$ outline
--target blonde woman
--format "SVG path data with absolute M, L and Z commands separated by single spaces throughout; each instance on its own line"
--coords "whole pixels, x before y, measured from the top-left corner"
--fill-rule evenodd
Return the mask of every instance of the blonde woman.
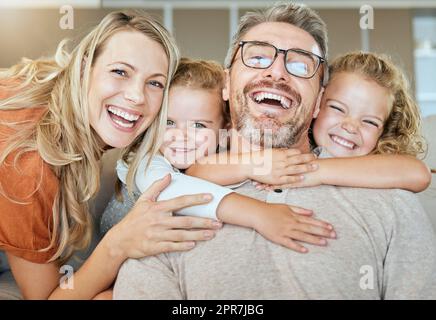
M 105 236 L 81 268 L 75 273 L 73 290 L 62 290 L 59 286 L 59 268 L 75 251 L 86 247 L 90 241 L 92 227 L 87 202 L 99 189 L 99 160 L 106 149 L 123 148 L 123 156 L 131 164 L 126 183 L 131 184 L 140 160 L 148 153 L 153 154 L 157 151 L 158 141 L 166 123 L 168 85 L 178 63 L 178 51 L 173 40 L 161 25 L 142 11 L 109 13 L 69 54 L 60 45 L 54 59 L 32 61 L 27 60 L 0 72 L 0 249 L 6 252 L 13 274 L 25 299 L 90 299 L 111 286 L 123 261 L 129 258 L 139 258 L 164 252 L 188 250 L 195 245 L 195 241 L 204 240 L 221 224 L 209 219 L 191 217 L 173 217 L 169 212 L 188 206 L 206 203 L 212 198 L 209 194 L 194 195 L 156 202 L 157 195 L 171 182 L 168 176 L 156 182 L 143 194 L 129 214 Z

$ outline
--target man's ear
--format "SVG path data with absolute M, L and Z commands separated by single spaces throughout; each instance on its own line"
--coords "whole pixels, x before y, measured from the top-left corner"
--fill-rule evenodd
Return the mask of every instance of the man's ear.
M 323 93 L 324 95 L 325 87 L 321 87 L 321 89 L 319 93 L 317 98 L 315 107 L 314 109 L 313 118 L 317 118 L 318 115 L 320 111 L 320 107 L 322 99 Z
M 223 100 L 227 101 L 229 100 L 230 90 L 230 73 L 229 69 L 225 69 L 224 71 L 225 77 L 224 82 L 224 86 L 222 92 L 222 94 Z

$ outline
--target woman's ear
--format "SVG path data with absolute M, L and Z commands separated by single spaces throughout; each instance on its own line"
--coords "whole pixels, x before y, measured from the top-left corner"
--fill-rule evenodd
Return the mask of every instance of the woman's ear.
M 320 111 L 320 107 L 322 99 L 325 89 L 325 87 L 321 87 L 321 89 L 319 93 L 317 98 L 316 103 L 313 114 L 313 118 L 317 118 L 317 115 L 318 117 Z
M 230 80 L 229 69 L 225 69 L 224 71 L 225 77 L 224 82 L 224 86 L 222 92 L 222 96 L 225 101 L 227 101 L 229 100 Z

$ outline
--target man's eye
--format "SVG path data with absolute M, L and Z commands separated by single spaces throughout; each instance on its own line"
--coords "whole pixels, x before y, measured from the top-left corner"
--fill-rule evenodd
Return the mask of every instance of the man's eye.
M 153 81 L 148 82 L 151 84 L 151 85 L 156 87 L 162 89 L 165 87 L 164 84 L 161 83 L 161 82 L 153 80 Z
M 369 120 L 364 120 L 363 122 L 367 123 L 377 128 L 379 128 L 379 126 L 376 122 Z
M 342 113 L 344 113 L 344 111 L 340 108 L 336 106 L 332 105 L 329 105 L 329 107 Z
M 207 128 L 206 127 L 204 124 L 197 122 L 195 124 L 194 122 L 194 127 L 197 129 Z
M 259 56 L 253 56 L 247 59 L 247 64 L 251 66 L 263 68 L 268 67 L 271 63 L 271 59 L 267 58 L 269 57 Z
M 110 71 L 113 73 L 117 73 L 115 74 L 119 75 L 123 77 L 126 77 L 127 76 L 127 72 L 125 70 L 119 69 L 114 69 Z

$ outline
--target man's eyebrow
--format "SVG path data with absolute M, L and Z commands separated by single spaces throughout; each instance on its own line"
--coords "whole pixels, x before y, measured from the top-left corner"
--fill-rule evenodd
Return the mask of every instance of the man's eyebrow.
M 121 61 L 117 61 L 109 64 L 107 65 L 110 66 L 116 64 L 120 64 L 124 65 L 128 67 L 134 71 L 136 71 L 136 68 L 132 65 L 126 62 Z M 155 73 L 150 76 L 153 77 L 160 76 L 166 78 L 168 77 L 165 74 L 158 72 Z

